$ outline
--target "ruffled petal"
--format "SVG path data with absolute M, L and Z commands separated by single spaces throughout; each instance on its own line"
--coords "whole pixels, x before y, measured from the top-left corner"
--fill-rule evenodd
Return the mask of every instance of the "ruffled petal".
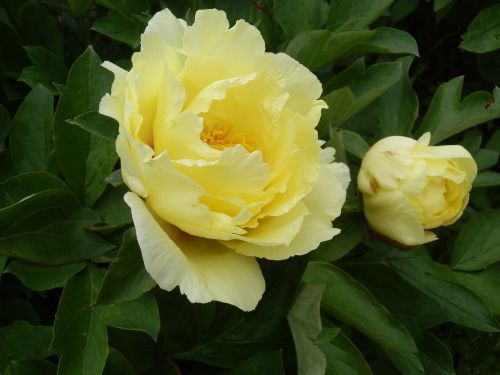
M 234 305 L 245 311 L 254 310 L 265 289 L 265 282 L 255 258 L 243 256 L 223 246 L 216 241 L 189 236 L 154 216 L 140 198 L 132 193 L 126 193 L 125 200 L 131 209 L 138 240 L 141 250 L 145 267 L 148 272 L 161 288 L 169 291 L 179 286 L 180 292 L 186 295 L 191 302 L 207 303 L 214 300 Z

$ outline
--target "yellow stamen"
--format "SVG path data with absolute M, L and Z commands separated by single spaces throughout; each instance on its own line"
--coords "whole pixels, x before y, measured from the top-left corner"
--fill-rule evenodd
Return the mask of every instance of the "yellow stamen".
M 230 133 L 231 128 L 228 124 L 220 123 L 214 126 L 210 127 L 205 125 L 200 137 L 201 140 L 213 148 L 220 150 L 222 150 L 228 147 L 232 147 L 238 144 L 244 147 L 247 151 L 251 152 L 255 150 L 255 148 L 252 144 L 252 142 L 247 141 L 243 133 Z

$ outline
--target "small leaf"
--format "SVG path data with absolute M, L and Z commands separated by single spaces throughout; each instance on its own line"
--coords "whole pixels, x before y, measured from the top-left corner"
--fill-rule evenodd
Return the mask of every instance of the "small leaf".
M 17 361 L 43 359 L 50 355 L 49 347 L 52 336 L 52 331 L 51 327 L 45 326 L 34 326 L 24 321 L 17 321 L 8 326 L 0 327 L 0 346 L 2 349 L 0 352 L 0 372 L 3 372 L 11 361 Z
M 486 9 L 483 9 L 476 17 L 469 26 L 468 31 L 462 37 L 463 40 L 460 47 L 470 52 L 479 53 L 484 53 L 493 51 L 500 48 L 500 4 L 496 4 Z
M 112 347 L 110 347 L 104 370 L 103 375 L 136 375 L 137 373 L 126 357 L 120 352 Z
M 52 127 L 53 97 L 51 92 L 43 86 L 38 85 L 27 95 L 13 119 L 13 124 L 10 136 L 10 146 L 11 156 L 15 166 L 19 173 L 30 171 L 42 171 L 46 169 L 50 153 L 52 149 L 51 131 Z
M 351 325 L 366 335 L 379 345 L 401 371 L 408 374 L 422 374 L 422 366 L 417 356 L 417 348 L 413 339 L 404 326 L 394 319 L 386 309 L 376 301 L 372 295 L 359 283 L 343 271 L 330 264 L 318 262 L 310 262 L 303 277 L 303 282 L 324 283 L 326 287 L 323 297 L 323 309 L 339 320 Z
M 98 112 L 92 111 L 93 112 L 88 112 L 78 116 L 72 119 L 68 119 L 67 122 L 78 126 L 85 130 L 102 138 L 111 142 L 115 142 L 118 135 L 118 126 L 117 122 L 109 117 L 102 115 Z
M 144 332 L 148 334 L 156 341 L 160 328 L 160 318 L 157 303 L 153 296 L 149 293 L 147 293 L 134 300 L 109 306 L 109 311 L 106 318 L 107 325 L 117 328 L 128 330 L 132 330 Z
M 468 271 L 474 271 L 483 269 L 496 262 L 500 261 L 500 234 L 497 230 L 500 225 L 500 210 L 483 211 L 476 215 L 462 227 L 458 236 L 455 242 L 451 257 L 451 265 L 456 269 Z
M 354 50 L 355 53 L 364 54 L 372 53 L 383 54 L 409 54 L 418 57 L 419 55 L 418 46 L 416 40 L 408 33 L 398 29 L 386 27 L 379 27 L 374 30 L 375 34 L 368 40 L 359 44 Z
M 313 340 L 317 339 L 322 329 L 320 311 L 321 297 L 325 287 L 324 285 L 306 284 L 302 287 L 287 317 L 295 345 L 297 358 L 298 374 L 303 375 L 309 374 L 314 375 L 324 375 L 327 364 L 325 355 Z
M 108 270 L 105 275 L 102 287 L 97 298 L 97 304 L 109 304 L 133 300 L 152 288 L 157 284 L 154 281 L 145 270 L 140 248 L 137 243 L 134 228 L 127 230 L 123 237 L 123 241 L 118 253 L 117 259 L 111 263 Z
M 299 61 L 310 69 L 314 70 L 342 56 L 347 54 L 351 51 L 360 43 L 364 42 L 374 35 L 374 31 L 366 31 L 362 30 L 339 32 L 333 33 L 327 30 L 314 30 L 303 32 L 295 36 L 288 45 L 286 49 L 286 53 Z
M 447 138 L 459 133 L 467 129 L 493 119 L 500 117 L 500 88 L 495 88 L 493 94 L 481 91 L 474 92 L 460 101 L 463 82 L 463 76 L 453 79 L 439 86 L 433 98 L 428 110 L 417 131 L 417 137 L 426 132 L 432 132 L 431 144 L 436 144 Z
M 104 368 L 108 351 L 107 336 L 105 320 L 107 311 L 104 309 L 92 308 L 102 281 L 104 273 L 90 263 L 86 270 L 68 281 L 61 295 L 54 325 L 54 338 L 50 347 L 59 357 L 58 375 L 76 375 L 101 374 Z
M 60 56 L 44 47 L 38 46 L 25 46 L 24 48 L 28 56 L 34 65 L 29 67 L 24 68 L 19 79 L 20 81 L 24 82 L 33 88 L 38 84 L 42 84 L 49 89 L 55 94 L 58 94 L 57 90 L 54 85 L 54 83 L 61 83 L 65 82 L 67 74 L 67 70 L 61 57 Z
M 331 3 L 327 23 L 328 28 L 333 30 L 338 29 L 344 30 L 360 28 L 367 26 L 375 20 L 391 5 L 394 0 L 359 0 L 355 1 L 347 0 L 332 0 Z
M 22 261 L 12 260 L 4 272 L 12 274 L 22 281 L 29 289 L 36 291 L 43 291 L 55 288 L 63 287 L 67 280 L 72 277 L 84 268 L 86 264 L 82 262 L 70 264 L 65 264 L 57 266 L 46 266 L 38 265 Z

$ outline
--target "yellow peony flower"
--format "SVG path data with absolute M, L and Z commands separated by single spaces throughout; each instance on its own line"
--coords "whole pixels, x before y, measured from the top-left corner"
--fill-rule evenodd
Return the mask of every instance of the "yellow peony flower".
M 363 159 L 358 177 L 358 186 L 363 194 L 365 215 L 372 228 L 379 233 L 404 245 L 416 245 L 426 243 L 438 238 L 429 229 L 452 224 L 460 217 L 468 202 L 471 185 L 477 173 L 477 167 L 474 160 L 468 151 L 460 145 L 429 146 L 430 133 L 425 133 L 418 141 L 405 137 L 393 136 L 382 139 L 372 146 Z
M 162 289 L 171 290 L 178 286 L 191 302 L 223 301 L 245 310 L 254 310 L 263 293 L 265 282 L 255 257 L 279 260 L 307 253 L 339 232 L 330 222 L 340 214 L 349 180 L 349 169 L 342 163 L 333 163 L 334 149 L 322 149 L 315 127 L 326 104 L 320 100 L 321 84 L 310 71 L 285 54 L 266 53 L 263 39 L 256 28 L 241 19 L 230 29 L 225 13 L 217 10 L 198 11 L 191 27 L 165 9 L 153 16 L 141 38 L 141 50 L 132 57 L 133 68 L 128 72 L 109 62 L 102 64 L 116 75 L 111 92 L 101 99 L 100 112 L 117 120 L 121 128 L 115 146 L 120 157 L 123 179 L 132 192 L 125 194 L 125 201 L 130 206 L 146 269 Z

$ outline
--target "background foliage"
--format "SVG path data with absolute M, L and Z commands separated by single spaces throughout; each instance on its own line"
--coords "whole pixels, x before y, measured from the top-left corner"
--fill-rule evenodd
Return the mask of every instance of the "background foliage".
M 441 0 L 239 0 L 66 0 L 3 0 L 0 6 L 0 301 L 0 373 L 11 375 L 176 374 L 338 374 L 500 374 L 500 248 L 499 171 L 500 132 L 497 128 L 500 111 L 500 62 L 500 5 L 497 1 Z M 441 240 L 405 252 L 377 239 L 367 230 L 355 182 L 351 184 L 343 214 L 336 224 L 344 231 L 310 255 L 281 262 L 261 262 L 268 288 L 258 308 L 249 314 L 220 303 L 191 304 L 176 291 L 169 293 L 159 290 L 144 270 L 129 211 L 121 199 L 126 189 L 120 179 L 114 145 L 118 125 L 96 112 L 100 98 L 110 87 L 112 76 L 99 65 L 107 59 L 127 68 L 149 16 L 166 6 L 189 22 L 198 8 L 215 7 L 225 10 L 232 21 L 244 18 L 261 29 L 269 51 L 285 51 L 315 72 L 324 84 L 324 99 L 329 105 L 318 128 L 321 137 L 337 149 L 337 158 L 349 164 L 354 182 L 361 158 L 371 144 L 382 137 L 399 134 L 415 137 L 431 130 L 434 143 L 463 144 L 473 155 L 480 170 L 472 191 L 470 205 L 456 224 L 438 231 Z

